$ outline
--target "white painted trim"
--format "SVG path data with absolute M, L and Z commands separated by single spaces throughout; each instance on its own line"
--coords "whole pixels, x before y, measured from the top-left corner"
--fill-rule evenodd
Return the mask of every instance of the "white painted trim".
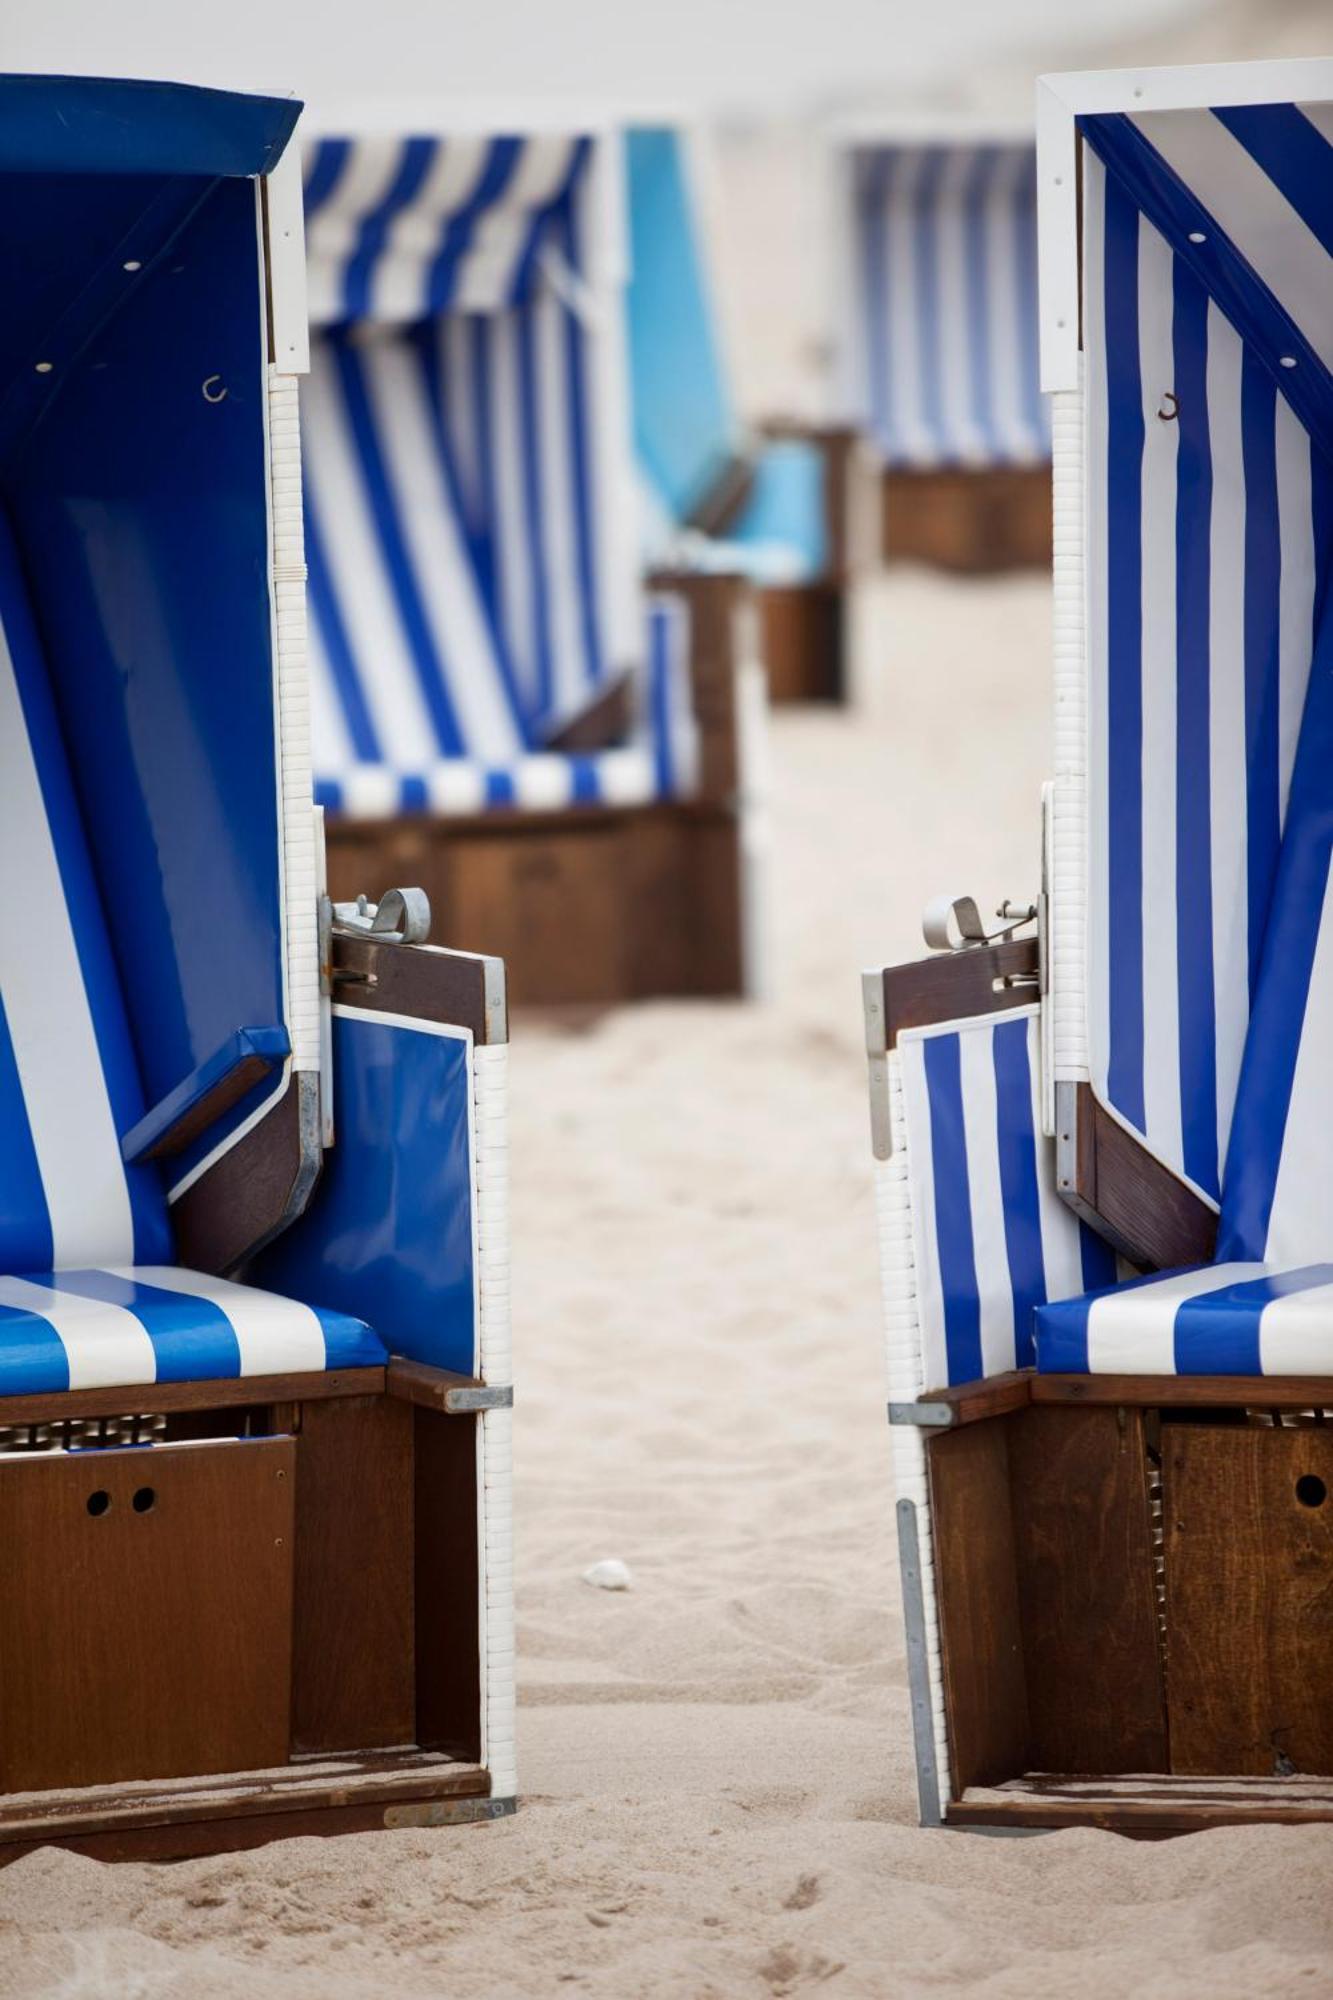
M 300 121 L 276 166 L 265 177 L 264 186 L 267 211 L 272 350 L 275 366 L 286 375 L 306 374 L 309 368 L 309 330 L 300 139 Z
M 485 1410 L 478 1425 L 479 1524 L 481 1584 L 480 1629 L 482 1701 L 482 1759 L 490 1774 L 492 1797 L 513 1798 L 517 1788 L 516 1749 L 516 1652 L 514 1607 L 512 1480 L 512 1409 Z
M 889 1157 L 875 1162 L 875 1196 L 889 1400 L 913 1402 L 925 1388 L 914 1247 L 910 1165 L 900 1056 L 896 1048 L 886 1058 L 891 1148 Z M 896 1499 L 910 1499 L 916 1510 L 930 1698 L 941 1808 L 951 1793 L 930 1498 L 922 1427 L 909 1424 L 889 1427 Z
M 1054 777 L 1050 790 L 1048 948 L 1049 993 L 1044 1008 L 1044 1068 L 1051 1082 L 1088 1080 L 1089 1072 L 1087 1005 L 1088 693 L 1084 480 L 1084 401 L 1081 384 L 1082 357 L 1076 355 L 1077 385 L 1052 396 Z M 1047 1099 L 1048 1121 L 1053 1129 L 1053 1088 Z
M 512 1382 L 512 1336 L 510 1264 L 508 1097 L 508 1047 L 504 1044 L 476 1046 L 473 1055 L 474 1122 L 479 1295 L 478 1320 L 478 1372 L 488 1385 L 507 1386 Z
M 1078 316 L 1078 240 L 1075 120 L 1081 115 L 1154 112 L 1183 109 L 1333 100 L 1333 57 L 1059 73 L 1040 77 L 1036 89 L 1041 356 L 1041 383 L 1048 392 L 1077 388 Z

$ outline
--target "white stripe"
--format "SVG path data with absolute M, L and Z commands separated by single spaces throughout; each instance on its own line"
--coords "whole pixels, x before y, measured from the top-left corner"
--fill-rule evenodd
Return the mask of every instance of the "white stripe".
M 364 358 L 366 384 L 419 594 L 428 619 L 466 753 L 500 764 L 519 754 L 522 744 L 509 708 L 469 556 L 463 542 L 432 441 L 433 418 L 417 362 L 399 338 L 391 338 L 367 348 Z
M 573 767 L 570 759 L 561 753 L 527 755 L 516 767 L 513 774 L 517 804 L 529 810 L 547 810 L 564 808 L 572 802 Z
M 1004 1222 L 1004 1202 L 999 1169 L 997 1093 L 994 1066 L 994 1027 L 984 1026 L 959 1033 L 960 1073 L 974 1257 L 979 1299 L 979 1326 L 983 1376 L 1010 1370 L 1015 1366 L 1014 1306 Z
M 1317 920 L 1318 932 L 1295 1067 L 1264 1252 L 1267 1261 L 1280 1266 L 1297 1266 L 1327 1259 L 1330 1249 L 1329 1190 L 1333 1183 L 1333 963 L 1333 871 L 1327 878 Z
M 1087 1006 L 1090 1079 L 1101 1102 L 1108 1097 L 1110 928 L 1112 907 L 1108 842 L 1109 796 L 1108 644 L 1109 640 L 1108 533 L 1108 423 L 1104 281 L 1104 225 L 1105 169 L 1085 142 L 1083 150 L 1084 212 L 1084 336 L 1088 359 L 1085 396 L 1086 454 L 1085 514 L 1089 712 L 1087 942 Z
M 997 441 L 1009 456 L 1030 460 L 1044 454 L 1044 441 L 1033 438 L 1026 410 L 1026 385 L 1032 362 L 1024 347 L 1023 320 L 1019 287 L 1019 217 L 1018 185 L 1031 164 L 1026 153 L 1015 152 L 1000 163 L 987 193 L 985 222 L 990 313 L 988 330 L 991 346 L 991 385 Z
M 0 1304 L 27 1311 L 47 1320 L 66 1350 L 70 1389 L 154 1382 L 157 1371 L 155 1350 L 143 1322 L 126 1308 L 22 1278 L 0 1275 Z M 134 1276 L 129 1269 L 117 1275 Z
M 460 261 L 455 297 L 459 310 L 491 311 L 508 301 L 535 212 L 555 198 L 569 170 L 575 141 L 549 133 L 529 136 L 508 187 L 504 204 L 487 211 L 479 220 L 472 247 Z
M 23 713 L 8 638 L 0 622 L 0 853 L 21 870 L 25 902 L 38 916 L 35 923 L 0 922 L 0 987 L 31 1136 L 49 1215 L 55 1267 L 96 1263 L 109 1256 L 133 1256 L 133 1223 L 128 1186 L 57 855 Z
M 1326 366 L 1333 367 L 1333 258 L 1249 152 L 1210 110 L 1182 110 L 1139 115 L 1133 122 L 1190 189 L 1289 314 Z
M 546 294 L 533 305 L 539 460 L 542 492 L 543 535 L 555 716 L 560 719 L 579 710 L 592 691 L 582 633 L 578 564 L 574 530 L 573 413 L 565 369 L 564 310 L 555 298 Z
M 311 220 L 308 232 L 308 304 L 312 325 L 319 327 L 339 319 L 343 316 L 347 261 L 356 249 L 363 218 L 381 204 L 396 175 L 403 148 L 398 138 L 363 139 L 352 146 L 329 198 Z
M 895 454 L 911 462 L 930 463 L 934 455 L 934 446 L 921 423 L 921 312 L 915 264 L 915 194 L 926 160 L 921 152 L 901 155 L 895 160 L 883 211 L 886 343 L 888 356 L 890 429 Z
M 418 766 L 438 750 L 434 727 L 424 699 L 388 575 L 345 409 L 335 361 L 325 341 L 312 342 L 311 369 L 305 387 L 308 415 L 304 428 L 306 468 L 315 496 L 329 564 L 365 700 L 386 762 L 402 769 Z
M 1259 1324 L 1260 1365 L 1263 1375 L 1333 1374 L 1333 1283 L 1276 1298 L 1263 1308 Z
M 926 1388 L 947 1386 L 949 1376 L 942 1289 L 936 1233 L 930 1111 L 922 1040 L 903 1037 L 899 1044 L 907 1140 L 911 1177 L 912 1232 L 916 1269 L 921 1345 L 922 1386 Z
M 493 532 L 498 546 L 502 624 L 530 714 L 536 709 L 538 693 L 532 544 L 524 482 L 518 328 L 518 314 L 512 311 L 494 316 L 487 329 L 491 399 L 491 434 L 494 463 L 495 513 Z
M 251 1287 L 171 1266 L 108 1267 L 112 1275 L 212 1303 L 227 1317 L 238 1343 L 242 1375 L 322 1370 L 326 1366 L 327 1354 L 322 1327 L 314 1310 L 306 1304 Z
M 1145 438 L 1142 463 L 1141 540 L 1143 1073 L 1145 1128 L 1157 1156 L 1179 1173 L 1184 1166 L 1180 1095 L 1176 835 L 1177 658 L 1176 653 L 1176 501 L 1178 425 L 1160 421 L 1156 414 L 1174 379 L 1173 330 L 1173 253 L 1160 235 L 1142 218 L 1138 226 L 1139 336 Z
M 1179 1273 L 1144 1286 L 1117 1291 L 1092 1301 L 1088 1319 L 1088 1364 L 1090 1373 L 1135 1373 L 1166 1375 L 1175 1374 L 1174 1341 L 1175 1310 L 1182 1301 L 1263 1275 L 1264 1266 L 1252 1263 L 1218 1264 Z
M 1249 1015 L 1246 734 L 1244 608 L 1245 560 L 1245 492 L 1241 414 L 1242 344 L 1217 306 L 1208 307 L 1206 388 L 1212 471 L 1209 621 L 1210 835 L 1218 1148 L 1219 1168 L 1224 1166 Z
M 1279 626 L 1279 747 L 1280 809 L 1284 822 L 1314 645 L 1314 601 L 1316 584 L 1310 438 L 1282 396 L 1276 399 L 1275 448 L 1280 541 Z
M 327 652 L 321 621 L 312 604 L 308 627 L 308 661 L 313 770 L 318 778 L 340 778 L 355 763 L 355 752 Z

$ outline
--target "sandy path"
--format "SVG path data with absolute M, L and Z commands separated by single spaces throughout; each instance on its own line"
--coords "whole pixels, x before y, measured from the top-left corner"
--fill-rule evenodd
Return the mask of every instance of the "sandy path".
M 776 730 L 778 994 L 770 1009 L 649 1007 L 580 1033 L 521 1030 L 515 1047 L 515 1243 L 522 1409 L 518 1444 L 523 1812 L 492 1828 L 288 1843 L 259 1853 L 152 1870 L 41 1853 L 0 1875 L 0 1993 L 176 1999 L 581 1993 L 614 1996 L 889 1995 L 961 1990 L 995 1996 L 1333 1993 L 1333 1830 L 1251 1829 L 1150 1846 L 1087 1832 L 1007 1841 L 915 1829 L 888 1485 L 856 971 L 864 961 L 915 952 L 917 910 L 933 888 L 1024 894 L 1035 881 L 1035 798 L 1046 757 L 1046 597 L 1036 583 L 954 588 L 906 578 L 878 601 L 868 652 L 876 693 L 858 715 L 784 717 Z M 636 1588 L 611 1596 L 580 1583 L 581 1569 L 603 1554 L 630 1562 Z

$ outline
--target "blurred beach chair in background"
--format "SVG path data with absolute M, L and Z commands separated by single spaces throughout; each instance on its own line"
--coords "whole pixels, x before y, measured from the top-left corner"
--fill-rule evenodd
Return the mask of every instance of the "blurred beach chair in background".
M 991 934 L 966 900 L 930 917 L 931 960 L 865 976 L 894 1450 L 922 1817 L 954 1824 L 1106 1826 L 1155 1834 L 1235 1822 L 1333 1818 L 1333 1211 L 1331 858 L 1333 845 L 1333 62 L 1054 76 L 1039 89 L 1044 381 L 1053 394 L 1056 519 L 1056 771 L 1045 800 L 1045 878 L 1033 937 L 1010 910 Z
M 428 922 L 418 893 L 392 894 L 360 914 L 328 908 L 311 787 L 296 378 L 308 349 L 294 102 L 147 83 L 19 76 L 0 79 L 0 231 L 9 286 L 0 371 L 0 845 L 12 894 L 0 954 L 0 1861 L 53 1840 L 105 1858 L 185 1856 L 301 1834 L 484 1818 L 513 1808 L 514 1765 L 503 966 L 419 944 Z
M 390 876 L 422 883 L 449 930 L 506 959 L 516 1000 L 601 1003 L 660 994 L 737 994 L 758 981 L 747 925 L 747 818 L 757 783 L 753 749 L 763 698 L 744 669 L 743 590 L 731 580 L 691 577 L 644 598 L 638 542 L 624 352 L 625 241 L 620 143 L 605 130 L 476 131 L 441 117 L 434 129 L 338 130 L 308 144 L 305 188 L 313 342 L 303 410 L 312 620 L 312 694 L 317 796 L 328 814 L 330 880 L 337 896 Z
M 631 392 L 646 547 L 653 566 L 742 574 L 757 587 L 761 621 L 759 645 L 773 701 L 842 699 L 846 691 L 850 590 L 878 556 L 877 494 L 856 431 L 775 423 L 761 436 L 748 429 L 738 405 L 712 264 L 701 140 L 679 125 L 633 128 L 626 133 L 631 267 L 628 301 Z
M 864 428 L 882 465 L 882 548 L 885 560 L 915 560 L 965 572 L 1047 565 L 1051 558 L 1050 435 L 1038 377 L 1036 167 L 1031 132 L 994 134 L 933 121 L 892 131 L 854 127 L 835 136 L 840 263 L 837 357 L 840 407 Z

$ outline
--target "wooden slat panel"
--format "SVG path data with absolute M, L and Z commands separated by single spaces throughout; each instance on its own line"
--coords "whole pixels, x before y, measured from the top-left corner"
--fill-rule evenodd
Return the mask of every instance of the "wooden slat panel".
M 1123 1405 L 1141 1407 L 1250 1408 L 1260 1410 L 1333 1408 L 1333 1377 L 1174 1376 L 1033 1374 L 1030 1380 L 1030 1400 L 1035 1404 Z
M 1014 1545 L 1031 1725 L 1031 1763 L 1035 1768 L 1073 1772 L 1164 1771 L 1168 1768 L 1165 1707 L 1161 1682 L 1143 1420 L 1137 1411 L 1032 1408 L 1011 1420 L 1008 1427 Z
M 297 1456 L 295 1615 L 292 1680 L 293 1748 L 306 1752 L 363 1749 L 412 1741 L 414 1728 L 412 1408 L 398 1400 L 380 1397 L 311 1404 L 304 1412 Z
M 1032 1005 L 1038 997 L 1035 983 L 1016 986 L 1002 984 L 1011 978 L 1035 982 L 1038 971 L 1038 943 L 1036 937 L 1026 937 L 999 944 L 936 954 L 883 971 L 886 1035 L 891 1048 L 902 1031 Z
M 1063 1195 L 1119 1252 L 1143 1269 L 1166 1269 L 1213 1261 L 1218 1215 L 1181 1180 L 1163 1165 L 1094 1098 L 1090 1084 L 1079 1084 L 1075 1093 L 1076 1143 L 1072 1149 L 1074 1186 L 1060 1188 Z
M 424 1747 L 442 1749 L 466 1761 L 480 1760 L 480 1630 L 477 1489 L 477 1419 L 439 1414 L 404 1404 L 415 1425 L 416 1740 Z
M 0 1790 L 9 1792 L 244 1769 L 279 1763 L 288 1757 L 295 1445 L 289 1438 L 213 1444 L 0 1459 L 0 1545 L 5 1551 L 4 1615 L 0 1620 Z
M 4 1398 L 0 1396 L 0 1425 L 71 1421 L 76 1419 L 297 1404 L 338 1397 L 383 1394 L 386 1370 L 381 1367 L 220 1379 L 197 1382 L 140 1384 L 131 1387 L 88 1389 Z
M 1173 1424 L 1162 1431 L 1172 1769 L 1181 1773 L 1333 1773 L 1333 1434 L 1318 1425 L 1281 1428 Z M 1321 1504 L 1302 1505 L 1301 1490 L 1316 1499 L 1322 1489 Z
M 996 1419 L 937 1435 L 928 1445 L 934 1545 L 952 1781 L 955 1794 L 970 1785 L 998 1783 L 1029 1768 L 1029 1723 L 1011 1511 L 1006 1431 L 1010 1420 Z

